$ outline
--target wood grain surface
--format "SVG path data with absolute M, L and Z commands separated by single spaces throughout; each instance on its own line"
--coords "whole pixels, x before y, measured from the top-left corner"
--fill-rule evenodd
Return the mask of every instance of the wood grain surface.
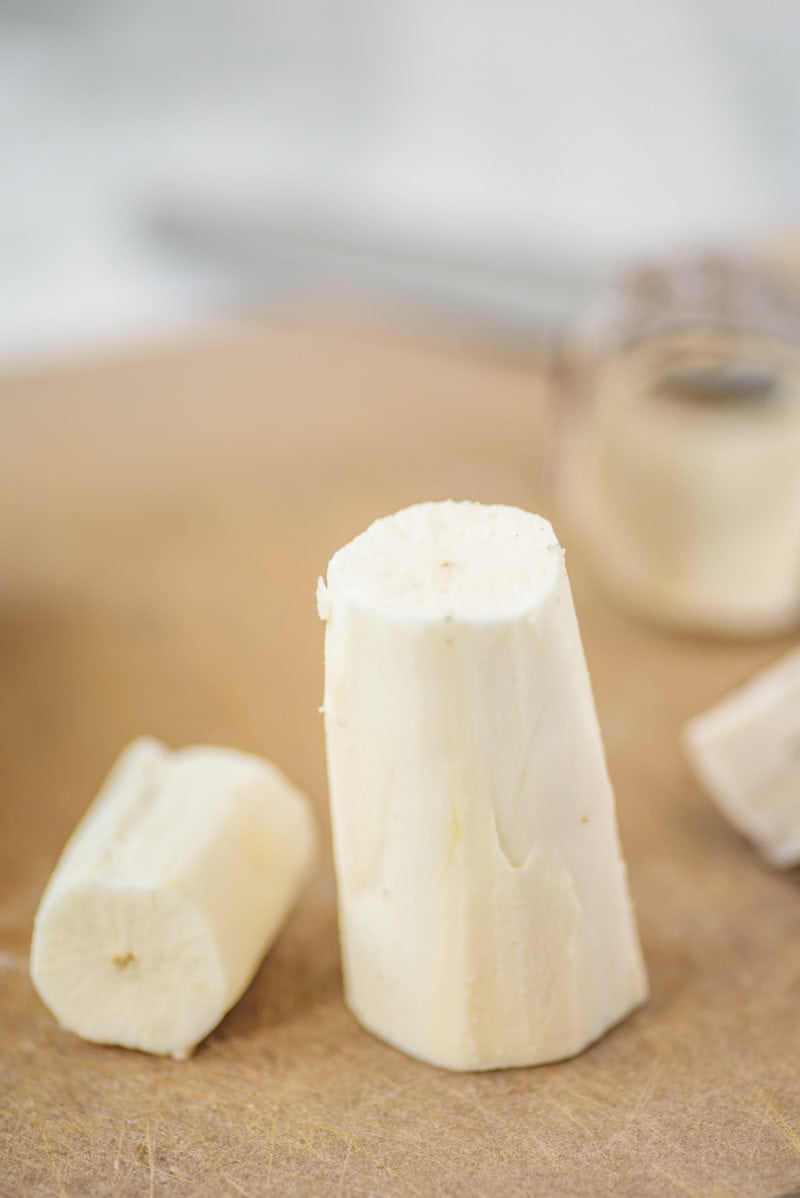
M 681 722 L 790 643 L 727 644 L 673 637 L 628 620 L 598 594 L 536 486 L 542 386 L 535 364 L 347 324 L 285 320 L 188 347 L 4 380 L 0 385 L 0 1187 L 3 1195 L 565 1195 L 774 1195 L 800 1187 L 800 877 L 766 870 L 699 792 L 681 759 L 676 740 Z M 314 606 L 314 586 L 331 553 L 375 517 L 416 500 L 451 496 L 546 507 L 564 538 L 606 744 L 652 988 L 650 1003 L 580 1058 L 558 1065 L 484 1075 L 453 1075 L 410 1060 L 360 1029 L 343 1004 L 336 937 L 335 892 L 329 857 L 244 998 L 185 1064 L 83 1043 L 59 1029 L 31 988 L 27 962 L 32 917 L 60 849 L 120 748 L 147 732 L 176 745 L 213 741 L 271 756 L 312 795 L 328 835 L 321 718 L 322 632 Z

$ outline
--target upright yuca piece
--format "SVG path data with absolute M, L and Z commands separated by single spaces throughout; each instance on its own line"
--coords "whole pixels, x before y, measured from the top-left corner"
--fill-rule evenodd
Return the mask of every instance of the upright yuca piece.
M 734 827 L 755 844 L 762 857 L 773 866 L 784 868 L 800 864 L 800 650 L 795 650 L 723 699 L 719 704 L 694 718 L 684 728 L 684 744 L 695 773 L 705 789 Z
M 416 1057 L 452 1069 L 486 1069 L 553 1061 L 579 1052 L 646 997 L 646 979 L 616 831 L 614 803 L 561 548 L 547 521 L 511 507 L 447 502 L 421 504 L 379 521 L 334 555 L 319 591 L 319 611 L 326 624 L 324 705 L 345 982 L 349 1005 L 367 1028 Z
M 30 969 L 38 993 L 62 1025 L 86 1039 L 184 1058 L 210 1032 L 243 993 L 309 875 L 315 854 L 316 830 L 309 803 L 274 766 L 255 757 L 223 748 L 193 747 L 174 752 L 153 739 L 139 739 L 126 749 L 64 850 L 36 915 Z

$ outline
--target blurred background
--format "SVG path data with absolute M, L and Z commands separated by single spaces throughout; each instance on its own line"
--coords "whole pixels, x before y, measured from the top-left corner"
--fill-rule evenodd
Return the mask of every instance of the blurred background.
M 314 301 L 370 302 L 467 327 L 524 338 L 538 338 L 567 322 L 599 280 L 628 261 L 674 249 L 760 244 L 790 230 L 800 217 L 800 71 L 800 7 L 795 0 L 430 0 L 291 0 L 202 0 L 164 5 L 153 0 L 0 0 L 0 362 L 28 362 L 169 336 L 251 311 Z

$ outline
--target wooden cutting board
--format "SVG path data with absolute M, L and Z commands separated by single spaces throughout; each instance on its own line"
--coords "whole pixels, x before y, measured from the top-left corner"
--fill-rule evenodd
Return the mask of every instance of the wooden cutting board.
M 271 756 L 312 795 L 328 835 L 321 717 L 322 631 L 314 605 L 314 586 L 331 553 L 375 517 L 426 497 L 470 497 L 535 507 L 543 381 L 534 363 L 321 320 L 285 321 L 191 346 L 0 382 L 0 1192 L 9 1195 L 565 1195 L 774 1195 L 800 1187 L 800 876 L 769 872 L 717 814 L 688 776 L 676 739 L 682 722 L 789 643 L 730 644 L 679 638 L 634 623 L 605 603 L 574 553 L 568 557 L 619 806 L 619 817 L 653 990 L 649 1004 L 581 1057 L 563 1064 L 484 1075 L 455 1075 L 410 1060 L 362 1031 L 343 1005 L 337 949 L 333 876 L 328 859 L 246 995 L 190 1061 L 182 1063 L 86 1044 L 59 1030 L 31 987 L 26 965 L 32 917 L 59 850 L 121 747 L 146 732 L 172 743 L 217 742 Z

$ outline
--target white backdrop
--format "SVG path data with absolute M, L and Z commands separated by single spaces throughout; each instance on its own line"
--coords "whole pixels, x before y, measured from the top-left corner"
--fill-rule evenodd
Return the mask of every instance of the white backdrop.
M 418 295 L 437 290 L 443 304 L 471 296 L 473 314 L 534 320 L 543 295 L 543 313 L 560 313 L 583 284 L 622 259 L 671 247 L 754 238 L 795 222 L 800 212 L 800 4 L 795 0 L 545 0 L 210 0 L 165 4 L 160 0 L 0 0 L 0 355 L 27 358 L 170 331 L 324 278 L 330 288 L 367 270 L 370 286 Z

